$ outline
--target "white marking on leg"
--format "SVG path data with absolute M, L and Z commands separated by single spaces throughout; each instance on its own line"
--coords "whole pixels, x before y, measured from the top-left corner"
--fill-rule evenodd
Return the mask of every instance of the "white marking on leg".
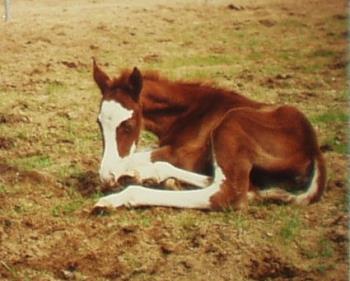
M 130 186 L 122 192 L 103 197 L 98 201 L 95 207 L 110 207 L 133 206 L 159 206 L 183 208 L 208 209 L 211 207 L 210 201 L 210 197 L 214 194 L 219 191 L 221 185 L 225 178 L 224 174 L 219 166 L 216 167 L 214 182 L 210 186 L 200 190 L 172 191 L 159 190 L 147 188 L 140 186 Z
M 136 146 L 135 141 L 131 146 L 129 153 L 129 155 L 130 155 L 134 154 L 136 150 Z
M 151 152 L 141 152 L 139 153 L 135 153 L 131 154 L 124 158 L 119 160 L 117 167 L 116 166 L 113 172 L 116 181 L 122 176 L 128 175 L 134 177 L 139 179 L 137 180 L 142 180 L 141 176 L 140 175 L 140 169 L 145 166 L 150 166 L 150 164 L 153 164 L 150 159 L 151 159 Z M 149 178 L 151 177 L 147 177 L 147 179 Z
M 113 207 L 115 208 L 123 206 L 161 206 L 168 207 L 187 208 L 206 209 L 210 208 L 209 197 L 217 191 L 216 186 L 211 186 L 201 190 L 172 191 L 160 190 L 148 188 L 141 186 L 130 186 L 122 192 L 103 197 L 98 201 L 95 207 Z
M 155 169 L 155 173 L 158 175 L 159 181 L 162 181 L 169 178 L 174 178 L 187 183 L 200 187 L 207 187 L 211 181 L 211 177 L 206 176 L 178 168 L 166 162 L 156 162 L 154 163 Z
M 295 197 L 295 204 L 300 205 L 306 205 L 310 203 L 310 201 L 314 194 L 316 194 L 318 189 L 318 182 L 319 173 L 317 163 L 315 163 L 314 166 L 314 170 L 312 180 L 310 185 L 306 192 Z
M 161 182 L 169 178 L 174 178 L 183 182 L 200 187 L 207 187 L 211 181 L 211 177 L 206 176 L 180 169 L 166 162 L 146 162 L 142 163 L 138 163 L 134 165 L 135 172 L 138 176 L 139 180 L 153 179 L 157 181 L 157 182 Z
M 181 181 L 200 187 L 207 187 L 210 183 L 212 178 L 207 176 L 202 175 L 181 169 L 178 168 L 166 162 L 151 162 L 151 152 L 134 153 L 123 160 L 122 163 L 123 170 L 118 169 L 119 173 L 115 176 L 118 178 L 126 174 L 132 174 L 136 175 L 139 181 L 150 179 L 153 179 L 159 182 L 163 181 L 169 178 L 174 178 Z
M 99 117 L 98 116 L 102 128 L 105 146 L 104 149 L 103 157 L 100 168 L 100 176 L 102 180 L 107 180 L 111 178 L 111 175 L 118 166 L 121 158 L 118 152 L 118 145 L 116 141 L 116 130 L 119 125 L 124 121 L 132 117 L 133 111 L 126 109 L 120 104 L 114 101 L 103 101 Z

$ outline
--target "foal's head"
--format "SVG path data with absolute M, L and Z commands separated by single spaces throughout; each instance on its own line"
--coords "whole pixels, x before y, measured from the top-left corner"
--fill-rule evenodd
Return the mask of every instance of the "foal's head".
M 141 129 L 141 110 L 139 102 L 139 98 L 142 87 L 142 76 L 139 70 L 135 68 L 130 72 L 125 71 L 118 78 L 110 79 L 106 73 L 99 68 L 94 59 L 93 68 L 93 73 L 94 79 L 101 91 L 102 97 L 100 111 L 98 118 L 98 122 L 102 130 L 104 147 L 103 157 L 100 168 L 100 177 L 103 182 L 113 184 L 118 178 L 127 168 L 123 167 L 128 163 L 124 160 L 128 155 L 134 152 Z

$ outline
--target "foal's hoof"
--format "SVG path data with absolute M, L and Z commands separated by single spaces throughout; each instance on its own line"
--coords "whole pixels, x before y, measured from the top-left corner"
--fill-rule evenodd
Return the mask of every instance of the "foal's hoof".
M 90 215 L 95 216 L 99 216 L 108 215 L 110 212 L 110 208 L 109 208 L 105 206 L 101 206 L 95 205 L 92 210 L 91 209 Z
M 134 176 L 128 175 L 124 175 L 120 177 L 117 181 L 118 185 L 121 186 L 127 186 L 132 184 L 136 184 L 138 183 L 138 179 Z
M 247 209 L 248 205 L 248 200 L 247 196 L 243 196 L 236 198 L 233 197 L 228 193 L 223 190 L 220 191 L 212 195 L 210 198 L 211 209 L 216 210 L 230 209 L 237 210 L 243 210 Z
M 180 182 L 177 180 L 173 178 L 168 178 L 170 179 L 167 179 L 163 182 L 166 188 L 172 190 L 181 190 L 182 188 L 181 182 Z
M 220 211 L 224 209 L 226 209 L 230 207 L 230 202 L 219 192 L 210 197 L 210 205 L 211 209 L 216 211 Z

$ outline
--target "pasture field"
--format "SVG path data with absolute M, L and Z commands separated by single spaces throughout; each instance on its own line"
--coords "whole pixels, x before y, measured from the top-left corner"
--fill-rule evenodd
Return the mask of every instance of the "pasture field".
M 346 75 L 347 55 L 347 2 L 343 0 L 244 0 L 231 1 L 197 0 L 135 0 L 131 1 L 113 0 L 17 0 L 12 3 L 12 21 L 0 24 L 0 280 L 184 280 L 241 281 L 245 280 L 348 281 L 348 231 L 347 128 L 348 123 Z M 102 150 L 101 134 L 96 123 L 100 94 L 92 78 L 92 55 L 112 75 L 124 68 L 137 66 L 141 69 L 155 69 L 172 79 L 198 79 L 212 81 L 218 86 L 234 89 L 245 95 L 260 101 L 295 105 L 308 116 L 316 130 L 328 166 L 328 189 L 321 201 L 310 206 L 302 207 L 255 203 L 245 212 L 226 211 L 214 212 L 160 208 L 119 209 L 99 214 L 91 214 L 92 206 L 102 194 L 97 173 Z M 156 143 L 153 136 L 144 132 L 141 146 L 151 146 Z

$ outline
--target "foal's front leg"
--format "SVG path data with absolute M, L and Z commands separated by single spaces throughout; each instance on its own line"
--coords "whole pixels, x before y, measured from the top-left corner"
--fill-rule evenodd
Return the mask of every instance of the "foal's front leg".
M 134 175 L 140 183 L 145 180 L 152 179 L 159 183 L 165 180 L 170 178 L 174 178 L 178 180 L 195 186 L 202 187 L 206 187 L 212 182 L 212 178 L 207 176 L 184 170 L 176 167 L 169 163 L 161 161 L 156 162 L 152 162 L 151 159 L 152 152 L 143 152 L 139 153 L 136 153 L 129 157 L 124 160 L 126 162 L 124 166 L 126 171 L 122 171 L 116 176 L 116 180 L 124 175 Z

